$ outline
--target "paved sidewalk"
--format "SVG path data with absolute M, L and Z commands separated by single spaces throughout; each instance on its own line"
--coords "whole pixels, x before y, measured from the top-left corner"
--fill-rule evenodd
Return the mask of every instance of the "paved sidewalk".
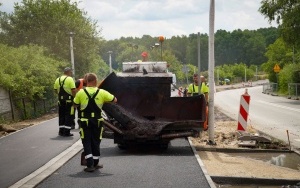
M 1 187 L 6 187 L 10 186 L 42 166 L 50 160 L 65 150 L 78 140 L 79 138 L 78 130 L 73 130 L 74 137 L 62 137 L 58 136 L 58 119 L 54 118 L 37 125 L 29 127 L 4 137 L 0 138 L 0 164 L 1 168 L 0 173 L 0 183 Z

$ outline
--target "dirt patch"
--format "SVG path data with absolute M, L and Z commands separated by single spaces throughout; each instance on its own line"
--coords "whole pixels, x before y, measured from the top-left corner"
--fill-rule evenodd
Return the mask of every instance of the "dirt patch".
M 16 122 L 11 122 L 7 124 L 0 124 L 0 137 L 5 136 L 9 134 L 18 130 L 19 130 L 32 126 L 36 125 L 44 121 L 57 117 L 57 113 L 50 113 L 45 115 L 44 115 L 35 119 L 30 119 L 22 121 Z
M 296 170 L 274 165 L 269 163 L 258 160 L 253 159 L 246 157 L 239 157 L 231 156 L 225 153 L 217 152 L 203 151 L 199 151 L 198 153 L 206 168 L 210 176 L 240 177 L 259 178 L 282 179 L 300 179 L 300 170 Z
M 199 138 L 191 138 L 193 145 L 198 149 L 198 153 L 206 168 L 210 176 L 240 177 L 255 178 L 263 178 L 286 179 L 300 179 L 300 170 L 295 170 L 275 165 L 258 160 L 252 159 L 247 157 L 233 156 L 227 154 L 223 152 L 219 152 L 213 151 L 217 148 L 222 149 L 242 149 L 238 145 L 239 141 L 238 139 L 237 126 L 237 122 L 228 117 L 224 114 L 217 108 L 215 108 L 215 115 L 214 140 L 216 143 L 216 145 L 207 145 L 208 138 L 208 131 L 202 132 Z M 271 139 L 271 144 L 262 144 L 257 146 L 260 147 L 255 149 L 281 149 L 286 150 L 288 147 L 283 143 L 275 139 Z M 261 134 L 250 125 L 249 124 L 246 131 L 252 135 L 257 134 Z M 242 148 L 247 150 L 247 149 L 251 150 L 251 148 Z
M 209 139 L 208 131 L 203 131 L 200 135 L 200 136 L 196 138 L 192 138 L 192 142 L 194 146 L 206 148 L 212 148 L 210 147 L 219 148 L 240 148 L 238 145 L 239 141 L 238 138 L 240 135 L 237 130 L 237 121 L 234 120 L 223 113 L 216 107 L 214 108 L 215 114 L 214 139 L 214 140 L 216 144 L 215 146 L 206 145 Z M 247 127 L 246 135 L 260 135 L 265 136 L 272 141 L 271 142 L 270 144 L 260 143 L 258 143 L 257 146 L 260 149 L 276 149 L 287 150 L 288 148 L 287 144 L 280 141 L 278 139 L 272 138 L 258 131 L 250 124 Z

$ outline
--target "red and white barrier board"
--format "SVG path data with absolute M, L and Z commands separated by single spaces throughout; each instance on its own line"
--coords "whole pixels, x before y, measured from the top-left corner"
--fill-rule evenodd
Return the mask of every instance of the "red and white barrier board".
M 240 107 L 238 119 L 238 125 L 237 130 L 240 131 L 246 131 L 247 125 L 247 123 L 249 111 L 250 95 L 248 93 L 246 88 L 244 95 L 241 95 L 240 103 Z

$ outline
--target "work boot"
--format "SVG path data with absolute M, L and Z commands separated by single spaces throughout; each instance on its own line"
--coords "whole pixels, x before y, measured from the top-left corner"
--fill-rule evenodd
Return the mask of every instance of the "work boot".
M 83 151 L 81 154 L 81 165 L 83 166 L 87 166 L 87 162 L 85 158 L 85 154 Z
M 60 136 L 64 136 L 64 132 L 63 128 L 60 128 L 59 131 L 58 135 Z
M 71 133 L 67 133 L 62 136 L 66 137 L 70 137 L 74 135 Z
M 96 169 L 100 169 L 103 168 L 103 164 L 99 164 L 93 167 Z
M 83 170 L 86 172 L 91 172 L 95 171 L 95 167 L 87 167 Z

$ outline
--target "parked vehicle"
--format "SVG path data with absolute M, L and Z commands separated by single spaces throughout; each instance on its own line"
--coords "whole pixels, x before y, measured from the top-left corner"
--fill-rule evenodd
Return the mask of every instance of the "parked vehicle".
M 172 74 L 172 79 L 171 90 L 174 91 L 175 91 L 176 87 L 176 75 L 174 73 L 170 73 Z
M 171 97 L 171 90 L 170 88 L 173 78 L 172 74 L 166 72 L 167 62 L 131 62 L 129 63 L 123 63 L 123 71 L 117 74 L 112 73 L 103 81 L 99 87 L 104 89 L 115 95 L 118 99 L 118 104 L 104 104 L 103 111 L 106 115 L 105 124 L 111 131 L 114 142 L 118 144 L 119 148 L 124 149 L 131 144 L 146 143 L 159 145 L 166 149 L 171 139 L 192 136 L 198 136 L 199 132 L 203 130 L 203 124 L 205 120 L 205 99 L 203 95 L 191 97 Z M 106 133 L 110 132 L 106 129 Z

